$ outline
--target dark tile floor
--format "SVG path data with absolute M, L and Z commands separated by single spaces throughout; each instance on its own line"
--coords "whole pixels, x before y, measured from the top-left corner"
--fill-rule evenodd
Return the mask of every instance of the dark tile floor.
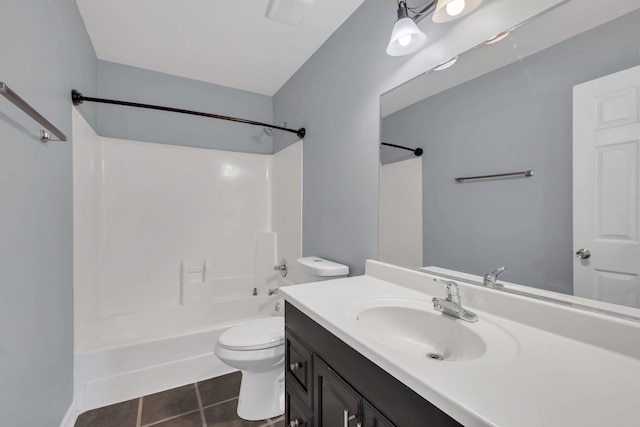
M 144 427 L 148 426 L 163 427 L 284 427 L 283 417 L 258 421 L 248 421 L 240 419 L 236 414 L 237 402 L 237 397 L 239 393 L 241 374 L 237 372 L 231 374 L 184 386 L 86 412 L 80 415 L 75 423 L 75 427 Z

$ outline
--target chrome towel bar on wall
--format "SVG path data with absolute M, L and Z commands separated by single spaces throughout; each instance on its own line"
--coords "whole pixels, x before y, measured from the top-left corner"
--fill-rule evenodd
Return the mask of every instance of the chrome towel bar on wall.
M 50 134 L 55 135 L 59 141 L 67 141 L 67 136 L 63 133 L 44 117 L 30 105 L 9 88 L 7 84 L 3 82 L 0 82 L 0 94 L 2 95 L 12 103 L 37 122 L 46 129 L 40 131 L 40 140 L 45 143 L 51 140 Z
M 466 181 L 475 180 L 496 178 L 517 177 L 515 176 L 531 177 L 535 174 L 533 170 L 525 170 L 527 171 L 522 171 L 506 173 L 487 175 L 480 176 L 462 177 L 458 177 L 454 180 L 459 183 L 462 183 Z

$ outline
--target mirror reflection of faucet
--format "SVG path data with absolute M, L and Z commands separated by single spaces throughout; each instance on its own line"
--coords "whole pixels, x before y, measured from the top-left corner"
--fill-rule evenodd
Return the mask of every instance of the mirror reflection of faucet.
M 499 288 L 504 286 L 496 283 L 497 277 L 507 269 L 505 266 L 503 266 L 489 273 L 484 275 L 483 285 L 486 287 L 493 288 Z
M 461 300 L 457 283 L 448 280 L 436 279 L 437 281 L 446 285 L 447 289 L 447 296 L 445 300 L 435 297 L 432 300 L 434 305 L 434 309 L 450 316 L 461 319 L 468 322 L 474 322 L 478 321 L 478 315 L 463 308 L 461 304 Z

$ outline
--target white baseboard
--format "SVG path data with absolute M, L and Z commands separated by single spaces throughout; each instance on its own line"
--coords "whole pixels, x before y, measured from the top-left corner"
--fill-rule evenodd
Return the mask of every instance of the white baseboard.
M 60 427 L 74 427 L 76 421 L 78 416 L 78 412 L 76 407 L 75 400 L 74 399 L 71 404 L 64 417 L 60 425 Z

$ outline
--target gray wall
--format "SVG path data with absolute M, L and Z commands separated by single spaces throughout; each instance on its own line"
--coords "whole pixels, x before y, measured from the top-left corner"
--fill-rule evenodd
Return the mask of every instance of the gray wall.
M 88 89 L 78 88 L 84 95 L 179 108 L 236 117 L 272 124 L 273 118 L 271 97 L 153 71 L 105 61 L 98 61 L 98 88 L 97 95 Z M 261 127 L 188 115 L 119 106 L 100 104 L 98 110 L 97 133 L 102 136 L 169 144 L 236 151 L 269 154 L 273 153 L 273 138 L 264 134 Z
M 457 23 L 447 26 L 439 26 L 426 19 L 421 22 L 421 29 L 428 27 L 429 45 L 418 53 L 404 57 L 389 57 L 385 51 L 393 24 L 396 20 L 397 2 L 390 0 L 367 0 L 314 54 L 274 96 L 274 117 L 276 121 L 286 120 L 294 127 L 304 126 L 308 132 L 304 140 L 303 197 L 303 254 L 325 257 L 349 265 L 353 275 L 363 274 L 365 259 L 378 257 L 378 195 L 379 181 L 380 95 L 388 90 L 486 39 L 495 34 L 495 27 L 508 28 L 557 2 L 553 0 L 540 0 L 526 4 L 509 0 L 495 0 Z M 296 141 L 295 136 L 278 134 L 274 138 L 274 151 L 282 149 Z
M 482 275 L 495 267 L 506 265 L 508 269 L 501 278 L 565 293 L 572 293 L 572 86 L 639 64 L 640 12 L 634 12 L 527 58 L 417 103 L 382 119 L 382 137 L 398 144 L 423 147 L 423 179 L 424 265 L 434 265 Z M 456 184 L 453 177 L 522 170 L 535 169 L 535 177 Z M 385 161 L 398 160 L 389 156 Z
M 44 145 L 38 139 L 39 126 L 6 100 L 0 97 L 0 193 L 1 207 L 0 236 L 0 413 L 0 425 L 9 427 L 58 426 L 72 401 L 73 357 L 72 235 L 72 142 L 54 142 Z M 3 0 L 2 7 L 0 79 L 39 111 L 70 138 L 72 130 L 70 92 L 75 85 L 95 90 L 95 56 L 74 0 Z M 90 122 L 95 123 L 95 112 L 88 108 L 83 112 Z
M 304 126 L 307 130 L 303 152 L 303 254 L 321 256 L 349 265 L 351 274 L 357 275 L 364 273 L 364 261 L 368 258 L 377 258 L 378 250 L 379 110 L 379 96 L 389 84 L 390 76 L 397 73 L 393 70 L 406 59 L 392 58 L 386 55 L 385 49 L 396 14 L 395 2 L 374 0 L 365 2 L 331 37 L 283 87 L 274 97 L 274 116 L 276 120 L 286 120 L 295 127 Z M 295 142 L 295 136 L 277 135 L 274 139 L 276 151 Z M 381 26 L 388 27 L 389 31 L 380 31 Z

